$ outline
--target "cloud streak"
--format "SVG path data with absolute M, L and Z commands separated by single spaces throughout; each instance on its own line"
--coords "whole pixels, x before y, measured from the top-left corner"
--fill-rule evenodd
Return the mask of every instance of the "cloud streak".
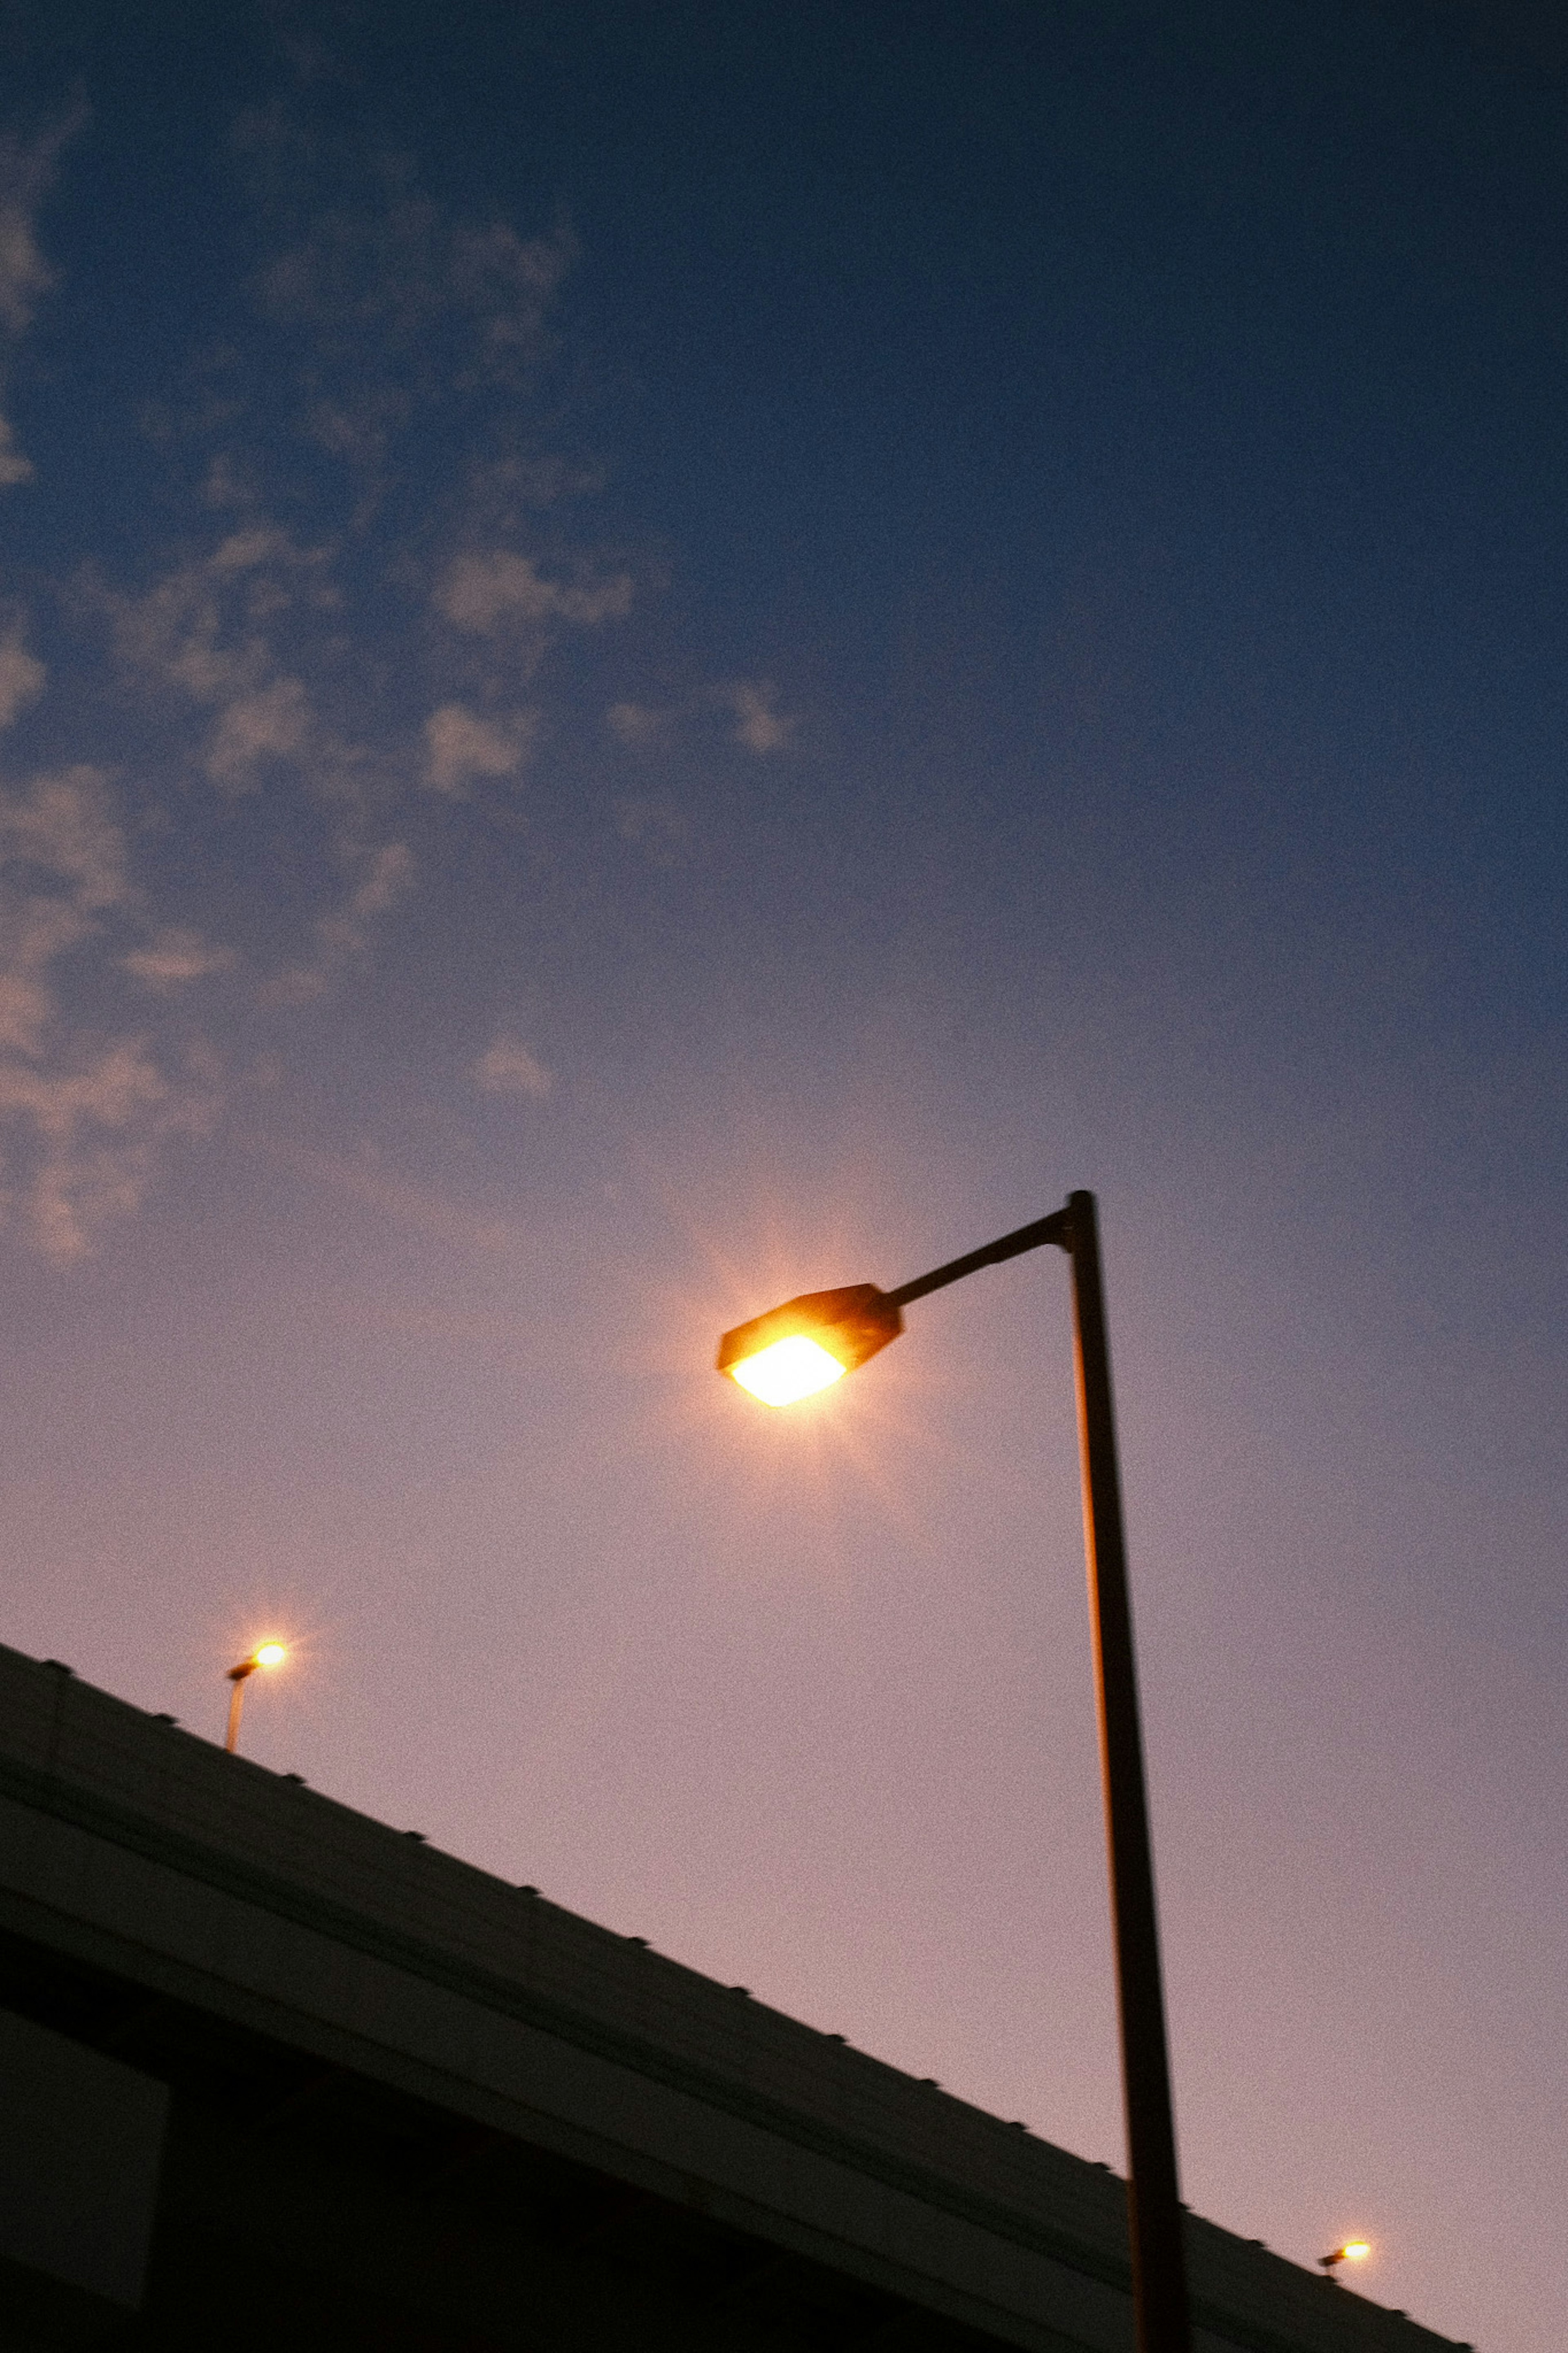
M 121 959 L 123 969 L 160 992 L 174 989 L 213 974 L 229 969 L 237 960 L 233 950 L 206 944 L 198 932 L 189 927 L 173 926 L 161 931 L 146 946 L 129 952 Z
M 110 758 L 54 766 L 0 799 L 5 930 L 0 962 L 0 1102 L 6 1215 L 47 1256 L 69 1263 L 146 1196 L 165 1142 L 211 1124 L 223 1103 L 216 1063 L 190 1040 L 211 1008 L 248 1024 L 242 1054 L 307 1051 L 304 1021 L 354 970 L 390 955 L 426 874 L 437 906 L 442 876 L 517 823 L 517 782 L 533 780 L 531 832 L 542 871 L 556 871 L 561 840 L 546 841 L 551 765 L 572 775 L 571 710 L 534 682 L 552 654 L 567 675 L 622 660 L 623 633 L 658 575 L 568 529 L 567 502 L 602 486 L 603 470 L 548 446 L 551 411 L 534 398 L 554 351 L 550 309 L 577 250 L 564 227 L 529 238 L 502 220 L 467 221 L 417 193 L 403 168 L 373 171 L 367 201 L 308 209 L 318 156 L 281 111 L 247 118 L 237 143 L 287 218 L 277 258 L 249 281 L 263 333 L 194 400 L 153 403 L 147 429 L 190 501 L 182 535 L 117 575 L 86 565 L 61 585 L 68 617 L 98 638 L 79 706 L 110 710 Z M 759 756 L 778 752 L 795 726 L 765 681 L 699 689 L 669 709 L 615 697 L 609 677 L 588 688 L 592 747 L 603 758 L 598 713 L 628 754 L 653 745 L 695 714 L 728 713 L 735 742 Z M 63 135 L 0 150 L 0 330 L 22 332 L 53 280 L 33 224 Z M 658 867 L 673 864 L 687 822 L 664 797 L 615 797 L 607 784 L 583 856 L 602 855 L 606 824 Z M 555 1082 L 531 1048 L 501 1033 L 466 1071 L 480 1095 L 541 1103 Z M 20 614 L 0 609 L 0 725 L 37 703 L 47 683 Z M 192 876 L 223 875 L 222 919 L 192 900 Z M 0 483 L 31 473 L 0 421 Z
M 777 710 L 778 689 L 768 681 L 736 681 L 711 686 L 683 704 L 649 704 L 629 700 L 614 702 L 605 711 L 605 725 L 618 743 L 631 750 L 645 750 L 668 740 L 681 722 L 707 710 L 720 709 L 732 716 L 731 739 L 760 757 L 783 750 L 793 739 L 799 724 L 798 716 Z
M 87 1256 L 101 1227 L 141 1205 L 163 1137 L 203 1132 L 216 1112 L 215 1073 L 197 1055 L 178 1076 L 160 1066 L 144 1034 L 104 1037 L 67 1013 L 60 997 L 61 966 L 104 933 L 114 916 L 134 920 L 139 910 L 108 778 L 95 768 L 82 765 L 34 777 L 22 790 L 0 797 L 0 1211 L 44 1257 L 66 1265 Z
M 16 336 L 30 326 L 37 299 L 54 284 L 54 275 L 38 245 L 36 231 L 36 207 L 53 179 L 58 153 L 77 125 L 75 118 L 31 142 L 0 137 L 0 323 Z
M 32 141 L 0 136 L 0 328 L 13 340 L 24 334 L 32 322 L 37 301 L 55 283 L 55 275 L 38 243 L 36 227 L 37 208 L 54 178 L 58 155 L 83 119 L 79 111 Z M 14 429 L 7 418 L 0 415 L 0 488 L 33 480 L 36 469 L 16 445 Z
M 19 623 L 0 642 L 0 732 L 9 727 L 24 708 L 43 691 L 46 676 L 44 665 L 26 649 Z
M 713 701 L 734 714 L 734 739 L 752 752 L 763 756 L 782 750 L 793 737 L 798 723 L 795 717 L 781 713 L 776 710 L 777 689 L 769 681 L 740 681 L 715 688 Z
M 468 784 L 475 779 L 500 779 L 517 775 L 530 755 L 537 725 L 537 714 L 524 712 L 500 721 L 480 717 L 459 702 L 447 702 L 432 712 L 424 727 L 428 757 L 424 779 L 431 789 L 453 798 L 464 798 Z
M 539 1101 L 550 1093 L 553 1083 L 552 1075 L 527 1047 L 510 1035 L 500 1034 L 473 1066 L 474 1082 L 482 1092 L 493 1095 L 523 1095 Z
M 554 619 L 591 628 L 608 618 L 625 617 L 633 603 L 633 582 L 626 572 L 597 579 L 589 575 L 566 583 L 542 577 L 534 560 L 505 549 L 458 556 L 437 588 L 433 600 L 438 611 L 459 630 L 489 636 L 510 625 L 544 623 Z
M 15 430 L 7 418 L 0 414 L 0 487 L 8 487 L 32 480 L 35 477 L 35 470 L 31 462 L 16 446 Z
M 284 628 L 307 642 L 340 601 L 330 576 L 330 550 L 300 548 L 283 530 L 262 521 L 225 535 L 207 555 L 185 561 L 138 597 L 103 588 L 98 593 L 112 621 L 114 646 L 124 673 L 146 691 L 171 691 L 186 704 L 214 714 L 195 758 L 209 780 L 229 791 L 251 790 L 268 765 L 311 757 L 319 769 L 332 764 L 340 749 L 322 737 L 304 681 L 282 665 L 276 638 Z

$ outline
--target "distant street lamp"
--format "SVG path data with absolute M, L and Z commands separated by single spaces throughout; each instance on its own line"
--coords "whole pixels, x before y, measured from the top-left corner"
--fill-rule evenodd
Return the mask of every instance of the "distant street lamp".
M 1345 2261 L 1359 2262 L 1368 2257 L 1371 2252 L 1370 2242 L 1360 2240 L 1351 2240 L 1339 2246 L 1333 2252 L 1317 2260 L 1330 2280 L 1334 2279 L 1338 2264 Z
M 268 1641 L 258 1646 L 255 1651 L 227 1671 L 227 1678 L 232 1685 L 225 1745 L 226 1750 L 231 1754 L 237 1750 L 245 1687 L 248 1679 L 258 1668 L 270 1670 L 282 1662 L 287 1655 L 286 1647 L 276 1641 Z
M 1048 1243 L 1065 1249 L 1071 1260 L 1085 1538 L 1096 1674 L 1128 2152 L 1128 2196 L 1134 2313 L 1139 2353 L 1191 2353 L 1187 2294 L 1155 1903 L 1095 1197 L 1078 1190 L 1061 1209 L 888 1293 L 872 1284 L 802 1295 L 723 1335 L 717 1366 L 767 1405 L 783 1406 L 831 1385 L 901 1334 L 903 1307 L 975 1271 Z

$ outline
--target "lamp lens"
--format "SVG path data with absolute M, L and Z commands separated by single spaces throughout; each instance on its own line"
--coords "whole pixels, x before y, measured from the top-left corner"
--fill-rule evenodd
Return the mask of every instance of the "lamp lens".
M 823 1389 L 844 1376 L 847 1366 L 813 1339 L 799 1334 L 781 1339 L 730 1367 L 732 1377 L 758 1400 L 773 1407 L 782 1407 Z

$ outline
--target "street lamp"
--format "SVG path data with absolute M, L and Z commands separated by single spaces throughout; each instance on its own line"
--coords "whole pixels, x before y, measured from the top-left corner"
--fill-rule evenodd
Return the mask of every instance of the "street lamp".
M 231 1754 L 237 1750 L 245 1687 L 248 1679 L 258 1668 L 270 1670 L 282 1662 L 287 1655 L 285 1647 L 274 1640 L 260 1644 L 257 1650 L 227 1671 L 227 1679 L 232 1686 L 225 1745 L 226 1750 Z
M 1318 2259 L 1319 2265 L 1323 2269 L 1327 2277 L 1331 2280 L 1335 2277 L 1338 2265 L 1344 2261 L 1360 2262 L 1371 2254 L 1370 2243 L 1361 2240 L 1350 2240 L 1339 2246 L 1330 2253 Z
M 870 1283 L 804 1295 L 724 1335 L 717 1366 L 767 1404 L 784 1406 L 837 1381 L 900 1335 L 904 1306 L 967 1275 L 1048 1243 L 1065 1250 L 1071 1262 L 1084 1523 L 1102 1768 L 1128 2155 L 1128 2199 L 1134 2311 L 1138 2353 L 1191 2353 L 1187 2295 L 1157 1924 L 1095 1197 L 1077 1190 L 1063 1208 L 889 1292 Z

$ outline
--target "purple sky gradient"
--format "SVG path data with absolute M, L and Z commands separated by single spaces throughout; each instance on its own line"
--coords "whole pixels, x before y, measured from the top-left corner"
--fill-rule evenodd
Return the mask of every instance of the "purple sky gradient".
M 1365 2232 L 1364 2291 L 1490 2353 L 1559 2353 L 1568 2316 L 1564 1530 L 1562 294 L 1564 60 L 1523 18 L 1509 42 L 1465 10 L 1285 9 L 1265 43 L 1244 11 L 998 7 L 984 42 L 963 11 L 237 8 L 222 38 L 172 11 L 9 7 L 0 280 L 10 481 L 0 493 L 0 741 L 4 1639 L 219 1738 L 230 1661 L 268 1633 L 297 1647 L 247 1698 L 247 1751 L 1094 2157 L 1122 2160 L 1063 1263 L 1045 1252 L 918 1303 L 898 1346 L 792 1415 L 766 1414 L 710 1370 L 719 1332 L 803 1288 L 907 1278 L 1093 1186 L 1101 1202 L 1186 2198 L 1301 2262 Z

